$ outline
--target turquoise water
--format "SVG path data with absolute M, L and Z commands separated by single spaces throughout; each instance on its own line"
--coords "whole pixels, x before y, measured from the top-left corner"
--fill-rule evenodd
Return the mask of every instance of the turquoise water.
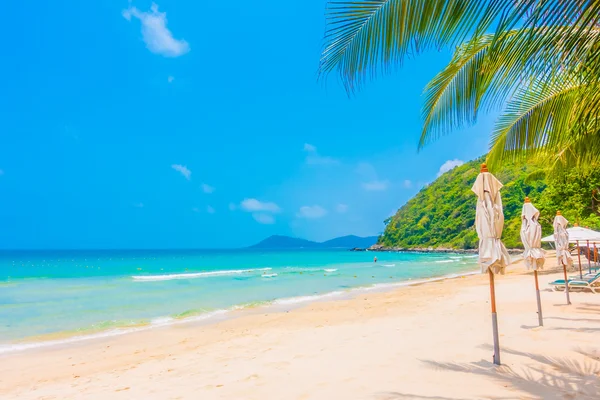
M 174 323 L 188 319 L 206 319 L 235 309 L 270 304 L 290 305 L 345 294 L 357 288 L 380 287 L 405 281 L 430 278 L 473 271 L 476 267 L 474 256 L 454 254 L 381 253 L 340 251 L 259 251 L 249 250 L 215 251 L 181 250 L 159 251 L 154 250 L 123 251 L 44 251 L 26 252 L 8 251 L 0 252 L 0 352 L 23 348 L 42 341 L 102 334 L 115 334 L 142 327 Z M 378 263 L 372 262 L 376 254 Z

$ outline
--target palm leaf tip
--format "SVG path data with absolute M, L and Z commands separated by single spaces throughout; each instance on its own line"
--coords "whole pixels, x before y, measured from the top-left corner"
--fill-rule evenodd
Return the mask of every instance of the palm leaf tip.
M 393 65 L 400 65 L 406 56 L 432 47 L 438 47 L 451 43 L 457 43 L 469 33 L 483 31 L 491 24 L 497 14 L 513 0 L 497 0 L 483 6 L 480 0 L 362 0 L 358 1 L 328 1 L 326 13 L 327 23 L 319 66 L 319 78 L 323 79 L 336 69 L 347 89 L 358 87 L 366 77 L 374 78 L 381 72 L 388 72 Z

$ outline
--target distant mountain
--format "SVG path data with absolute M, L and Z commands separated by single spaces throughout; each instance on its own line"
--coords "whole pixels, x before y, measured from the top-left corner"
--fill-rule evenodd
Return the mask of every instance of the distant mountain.
M 276 249 L 284 249 L 307 248 L 318 248 L 320 244 L 316 242 L 303 239 L 295 238 L 287 236 L 279 235 L 273 235 L 254 245 L 250 247 L 253 248 Z
M 352 235 L 336 238 L 323 242 L 319 242 L 279 235 L 273 235 L 254 245 L 250 248 L 269 249 L 316 249 L 339 248 L 345 248 L 349 249 L 357 247 L 360 248 L 366 248 L 376 243 L 377 243 L 378 237 L 374 236 L 370 237 L 360 237 Z
M 320 243 L 321 247 L 328 248 L 367 248 L 377 243 L 378 238 L 377 236 L 365 237 L 361 237 L 352 235 L 345 236 L 336 238 Z

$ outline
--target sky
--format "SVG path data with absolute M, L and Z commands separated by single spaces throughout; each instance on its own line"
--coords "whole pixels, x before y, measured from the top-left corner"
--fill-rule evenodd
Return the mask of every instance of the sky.
M 325 0 L 243 2 L 203 2 L 188 0 L 126 1 L 107 0 L 90 2 L 9 2 L 3 5 L 6 18 L 0 29 L 5 54 L 0 73 L 0 249 L 183 248 L 229 248 L 247 246 L 275 233 L 321 241 L 346 234 L 377 235 L 385 229 L 383 221 L 443 171 L 486 153 L 494 119 L 484 116 L 475 126 L 452 133 L 417 152 L 421 123 L 422 91 L 427 83 L 450 59 L 450 51 L 432 51 L 410 59 L 393 74 L 371 81 L 350 98 L 334 75 L 325 83 L 317 81 L 317 70 L 325 24 Z

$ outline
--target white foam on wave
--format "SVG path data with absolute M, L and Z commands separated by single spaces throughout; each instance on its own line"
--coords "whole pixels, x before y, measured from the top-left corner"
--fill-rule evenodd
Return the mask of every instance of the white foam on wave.
M 151 325 L 157 326 L 162 325 L 166 325 L 170 324 L 175 320 L 171 317 L 159 317 L 151 320 Z
M 438 260 L 434 262 L 436 263 L 452 263 L 456 261 L 454 260 L 450 259 L 452 260 Z
M 267 271 L 271 270 L 271 268 L 259 268 L 257 269 L 229 270 L 222 270 L 193 273 L 170 274 L 152 275 L 145 275 L 131 276 L 136 281 L 162 281 L 180 279 L 190 279 L 215 276 L 231 275 L 235 275 L 258 272 Z
M 275 305 L 291 305 L 308 302 L 316 301 L 328 298 L 339 296 L 344 294 L 346 292 L 340 291 L 327 292 L 329 293 L 294 297 L 278 299 L 272 302 Z
M 0 355 L 10 353 L 39 348 L 70 344 L 88 340 L 112 337 L 151 329 L 164 326 L 186 323 L 206 320 L 229 312 L 230 310 L 221 309 L 196 316 L 183 319 L 176 319 L 169 317 L 159 317 L 152 320 L 150 325 L 127 328 L 118 328 L 90 334 L 75 336 L 63 339 L 43 341 L 27 343 L 23 343 L 0 345 Z
M 383 267 L 394 267 L 397 265 L 395 264 L 382 264 Z
M 278 275 L 277 273 L 274 273 L 270 274 L 263 274 L 262 277 L 265 278 L 270 278 L 277 277 Z
M 327 268 L 323 270 L 326 272 L 335 272 L 339 270 L 336 268 Z
M 379 290 L 383 290 L 400 287 L 405 287 L 417 285 L 427 283 L 441 281 L 448 279 L 453 279 L 461 277 L 473 275 L 482 273 L 479 271 L 471 271 L 473 272 L 446 274 L 446 275 L 432 278 L 416 280 L 409 280 L 397 282 L 389 283 L 385 283 L 375 284 L 371 286 L 367 287 L 360 287 L 352 289 L 351 291 L 356 291 L 365 292 Z

